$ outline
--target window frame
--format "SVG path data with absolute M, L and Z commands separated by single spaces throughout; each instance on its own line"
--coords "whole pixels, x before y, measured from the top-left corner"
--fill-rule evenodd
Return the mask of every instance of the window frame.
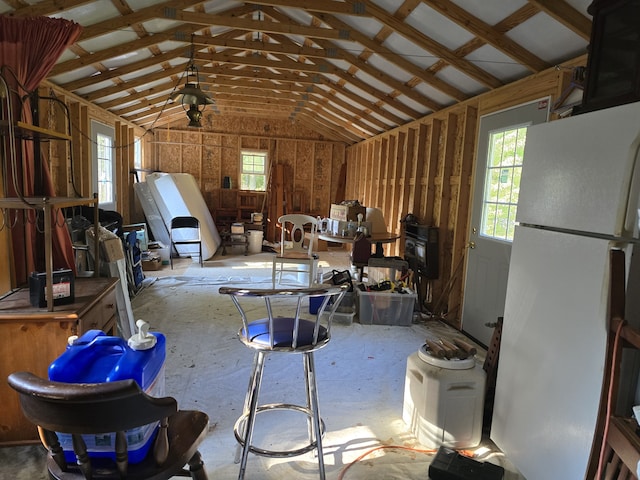
M 485 238 L 497 241 L 512 243 L 515 225 L 524 155 L 524 147 L 526 143 L 527 131 L 529 124 L 513 125 L 508 128 L 495 130 L 489 133 L 490 138 L 488 145 L 487 164 L 485 168 L 485 190 L 482 197 L 482 205 L 479 234 Z M 493 139 L 498 136 L 502 137 L 502 145 L 499 164 L 494 161 L 494 147 L 496 143 Z M 511 133 L 515 134 L 514 149 L 505 154 L 505 137 Z M 503 195 L 500 191 L 502 184 L 509 184 L 509 197 L 506 202 Z M 503 222 L 504 235 L 497 235 L 496 232 L 499 228 Z M 508 154 L 513 154 L 514 161 L 510 163 L 505 163 L 505 158 L 510 158 Z M 493 220 L 489 218 L 491 205 L 495 211 L 492 216 Z M 499 215 L 500 209 L 508 211 L 506 215 Z M 492 227 L 492 233 L 487 232 L 488 227 Z M 498 182 L 492 182 L 491 178 L 497 178 Z M 506 170 L 508 179 L 503 180 Z
M 268 180 L 269 164 L 268 151 L 256 149 L 241 149 L 240 154 L 238 179 L 239 177 L 239 189 L 243 190 L 261 192 L 266 192 Z M 245 157 L 249 156 L 256 157 L 264 157 L 264 166 L 262 174 L 249 171 L 245 171 Z M 256 182 L 248 182 L 253 184 L 253 186 L 249 185 L 250 186 L 243 185 L 243 176 L 247 175 L 255 177 L 263 177 L 264 181 L 264 188 L 262 189 L 256 188 Z
M 99 207 L 106 210 L 117 211 L 117 195 L 116 172 L 115 143 L 115 129 L 111 126 L 92 120 L 91 121 L 92 164 L 92 181 L 94 192 L 98 192 L 98 201 Z M 99 166 L 99 136 L 110 138 L 110 146 L 108 147 L 110 155 L 109 161 L 111 165 L 109 173 L 110 177 L 103 180 L 99 178 L 100 167 Z M 111 184 L 111 198 L 105 201 L 100 193 L 103 189 L 98 185 L 102 182 Z

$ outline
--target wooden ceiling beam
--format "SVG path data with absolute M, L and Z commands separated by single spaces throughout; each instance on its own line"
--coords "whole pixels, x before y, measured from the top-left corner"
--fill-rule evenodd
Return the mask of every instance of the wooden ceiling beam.
M 59 74 L 68 72 L 123 55 L 145 48 L 150 47 L 162 42 L 175 39 L 176 33 L 185 31 L 194 32 L 202 29 L 203 27 L 199 25 L 189 25 L 183 24 L 153 35 L 141 38 L 132 42 L 128 42 L 120 45 L 96 52 L 86 56 L 58 63 L 51 71 L 48 77 L 54 77 Z
M 248 69 L 233 69 L 228 66 L 217 66 L 214 68 L 202 68 L 199 72 L 215 76 L 216 80 L 207 80 L 201 81 L 201 84 L 210 82 L 213 84 L 218 81 L 217 77 L 222 76 L 232 77 L 236 82 L 238 77 L 243 78 L 247 78 L 249 82 L 253 79 L 258 79 L 278 81 L 288 81 L 305 85 L 307 90 L 326 95 L 333 102 L 345 108 L 350 108 L 354 111 L 360 111 L 357 106 L 362 107 L 366 115 L 374 113 L 390 122 L 384 123 L 374 117 L 370 120 L 380 127 L 385 129 L 403 123 L 403 120 L 390 112 L 384 110 L 320 75 L 304 76 L 289 72 L 281 72 L 277 74 L 262 68 L 257 71 L 251 70 L 250 74 L 245 73 Z M 337 91 L 344 97 L 350 100 L 355 105 L 350 105 L 345 101 L 338 97 L 336 93 L 330 93 Z M 313 85 L 323 85 L 327 86 L 329 90 L 323 89 Z
M 122 16 L 102 21 L 84 28 L 78 41 L 86 40 L 98 37 L 110 32 L 127 28 L 133 24 L 140 23 L 151 20 L 157 17 L 157 12 L 159 8 L 171 10 L 189 8 L 206 2 L 202 0 L 171 0 L 160 4 L 156 4 Z
M 274 7 L 285 7 L 309 10 L 321 11 L 326 13 L 351 15 L 360 16 L 370 16 L 368 10 L 370 2 L 362 1 L 352 1 L 348 0 L 344 2 L 331 0 L 251 0 L 252 4 L 269 6 Z
M 184 66 L 178 66 L 171 69 L 164 70 L 136 78 L 122 84 L 103 88 L 80 96 L 89 101 L 98 101 L 99 99 L 120 93 L 125 90 L 138 88 L 147 84 L 164 79 L 173 75 L 181 75 L 184 71 Z M 178 82 L 176 81 L 174 86 L 178 87 Z M 154 91 L 154 88 L 151 88 L 147 91 Z
M 219 107 L 222 105 L 219 100 L 233 101 L 239 103 L 257 103 L 262 106 L 278 104 L 278 102 L 282 102 L 301 107 L 304 105 L 314 104 L 324 107 L 327 111 L 332 113 L 327 115 L 329 120 L 351 130 L 355 133 L 361 136 L 364 130 L 370 135 L 373 129 L 348 111 L 343 111 L 330 105 L 326 105 L 321 102 L 315 101 L 314 97 L 306 93 L 294 95 L 287 94 L 267 93 L 261 90 L 248 88 L 237 88 L 227 87 L 225 88 L 219 88 L 216 92 L 215 99 Z M 347 119 L 352 123 L 348 127 L 343 121 L 337 117 L 342 117 Z M 268 113 L 268 109 L 264 107 L 265 113 Z
M 328 41 L 316 39 L 316 42 L 326 50 L 330 50 L 335 51 L 335 58 L 343 60 L 349 63 L 361 71 L 366 73 L 376 79 L 392 88 L 396 89 L 402 94 L 423 105 L 433 111 L 441 110 L 442 106 L 436 102 L 422 95 L 418 92 L 408 87 L 401 82 L 368 64 L 354 55 L 347 52 L 340 47 Z M 275 37 L 283 43 L 289 41 L 287 37 L 280 36 Z
M 66 10 L 90 3 L 93 0 L 64 0 L 64 8 L 60 9 L 60 1 L 56 0 L 47 0 L 33 5 L 21 6 L 10 12 L 10 16 L 18 17 L 47 16 Z
M 328 138 L 341 138 L 346 142 L 350 144 L 360 142 L 362 138 L 342 128 L 336 126 L 325 119 L 318 116 L 315 112 L 303 110 L 299 112 L 294 116 L 289 118 L 293 120 L 298 120 L 314 130 L 320 132 Z
M 292 22 L 287 23 L 268 21 L 261 21 L 238 17 L 231 17 L 223 15 L 217 15 L 196 13 L 183 11 L 178 11 L 167 13 L 160 8 L 157 13 L 159 18 L 163 18 L 182 21 L 186 23 L 201 25 L 201 29 L 205 27 L 210 27 L 215 25 L 244 30 L 260 32 L 289 34 L 331 39 L 349 39 L 352 29 L 339 31 L 334 29 L 326 28 L 318 28 L 302 26 Z
M 530 4 L 526 4 L 493 26 L 493 29 L 501 35 L 505 34 L 525 21 L 538 14 L 539 10 L 534 6 Z M 454 52 L 458 57 L 466 57 L 474 51 L 487 44 L 484 40 L 478 37 L 475 37 L 456 49 Z M 439 60 L 427 69 L 429 71 L 435 74 L 450 64 L 443 60 Z
M 458 89 L 412 63 L 375 41 L 370 39 L 364 35 L 359 33 L 354 33 L 353 36 L 357 38 L 358 43 L 362 44 L 390 62 L 396 65 L 403 70 L 413 75 L 418 77 L 424 82 L 454 99 L 461 101 L 467 99 L 468 95 Z M 320 15 L 321 20 L 331 25 L 338 26 L 342 25 L 341 21 L 334 17 L 330 18 L 328 15 Z
M 422 0 L 422 2 L 445 16 L 473 34 L 481 38 L 487 43 L 497 49 L 524 66 L 533 72 L 538 72 L 550 67 L 547 63 L 512 40 L 498 32 L 489 25 L 457 5 L 450 0 Z
M 589 41 L 591 36 L 592 21 L 583 15 L 564 0 L 527 0 L 532 4 L 565 26 L 584 39 Z
M 356 77 L 352 76 L 333 65 L 323 63 L 319 64 L 307 63 L 301 63 L 286 59 L 275 62 L 268 60 L 263 57 L 253 56 L 247 56 L 243 57 L 231 55 L 224 53 L 218 53 L 214 54 L 201 54 L 196 57 L 200 61 L 209 61 L 227 63 L 232 63 L 242 65 L 249 65 L 268 68 L 283 69 L 293 71 L 301 71 L 309 73 L 324 74 L 332 74 L 344 79 L 344 80 L 371 95 L 376 97 L 385 102 L 390 104 L 395 109 L 404 113 L 413 118 L 419 118 L 422 114 L 394 99 L 387 94 L 379 91 Z
M 422 46 L 432 54 L 443 59 L 448 62 L 454 67 L 485 86 L 492 88 L 496 88 L 502 85 L 501 81 L 489 73 L 463 58 L 457 56 L 443 45 L 437 42 L 398 18 L 390 14 L 380 7 L 373 5 L 368 10 L 375 18 L 409 40 Z M 448 93 L 446 93 L 454 98 L 461 99 Z M 436 83 L 435 88 L 441 90 Z
M 94 75 L 69 82 L 58 84 L 63 88 L 70 91 L 81 89 L 90 85 L 116 79 L 119 77 L 133 73 L 139 70 L 148 68 L 157 65 L 161 68 L 161 64 L 180 56 L 180 52 L 185 49 L 181 48 L 168 51 L 162 54 L 150 57 L 146 59 L 126 65 Z M 187 63 L 186 60 L 183 69 L 186 68 Z
M 428 98 L 404 84 L 400 81 L 381 71 L 340 47 L 332 42 L 320 39 L 315 39 L 316 43 L 321 46 L 327 51 L 335 52 L 335 58 L 346 61 L 357 69 L 373 77 L 411 99 L 433 111 L 439 110 L 443 107 L 438 103 Z M 279 36 L 278 39 L 282 42 L 291 41 L 284 37 Z M 355 75 L 351 71 L 350 75 Z

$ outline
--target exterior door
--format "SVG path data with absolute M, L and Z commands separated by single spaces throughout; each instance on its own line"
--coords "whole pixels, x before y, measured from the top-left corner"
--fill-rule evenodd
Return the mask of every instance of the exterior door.
M 490 343 L 497 318 L 503 316 L 506 293 L 506 287 L 519 191 L 520 178 L 527 127 L 533 124 L 547 122 L 550 100 L 547 98 L 483 117 L 480 119 L 470 234 L 467 252 L 467 265 L 462 316 L 462 330 L 485 346 Z

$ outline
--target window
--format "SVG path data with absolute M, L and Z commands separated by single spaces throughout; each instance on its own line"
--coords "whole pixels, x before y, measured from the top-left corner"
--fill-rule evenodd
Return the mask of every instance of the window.
M 134 167 L 137 173 L 139 181 L 145 181 L 145 172 L 139 171 L 143 168 L 142 153 L 142 141 L 141 137 L 135 137 L 134 142 Z
M 259 151 L 241 151 L 240 189 L 247 190 L 266 191 L 267 178 L 267 153 Z
M 513 239 L 522 168 L 523 157 L 527 127 L 523 127 L 501 131 L 492 132 L 490 136 L 482 216 L 481 235 L 499 240 L 512 241 Z
M 108 210 L 116 210 L 115 158 L 114 157 L 114 128 L 92 121 L 92 132 L 93 174 L 94 188 L 98 195 L 99 207 Z

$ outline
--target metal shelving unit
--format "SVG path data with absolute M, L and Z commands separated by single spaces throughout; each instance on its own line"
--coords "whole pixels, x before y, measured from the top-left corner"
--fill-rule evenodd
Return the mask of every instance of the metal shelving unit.
M 95 232 L 94 257 L 95 261 L 94 276 L 99 276 L 99 235 L 97 234 L 99 225 L 98 198 L 96 193 L 93 197 L 54 197 L 50 196 L 38 197 L 27 197 L 21 196 L 0 198 L 0 208 L 4 211 L 5 219 L 9 217 L 7 210 L 39 210 L 43 212 L 44 220 L 44 232 L 47 311 L 54 311 L 53 286 L 52 219 L 54 214 L 61 209 L 78 206 L 94 206 L 94 226 Z M 5 181 L 8 165 L 14 165 L 17 157 L 15 140 L 26 140 L 36 142 L 58 140 L 71 142 L 72 137 L 70 131 L 65 133 L 50 130 L 12 119 L 12 94 L 5 79 L 0 74 L 0 133 L 4 138 L 6 143 L 0 150 Z

